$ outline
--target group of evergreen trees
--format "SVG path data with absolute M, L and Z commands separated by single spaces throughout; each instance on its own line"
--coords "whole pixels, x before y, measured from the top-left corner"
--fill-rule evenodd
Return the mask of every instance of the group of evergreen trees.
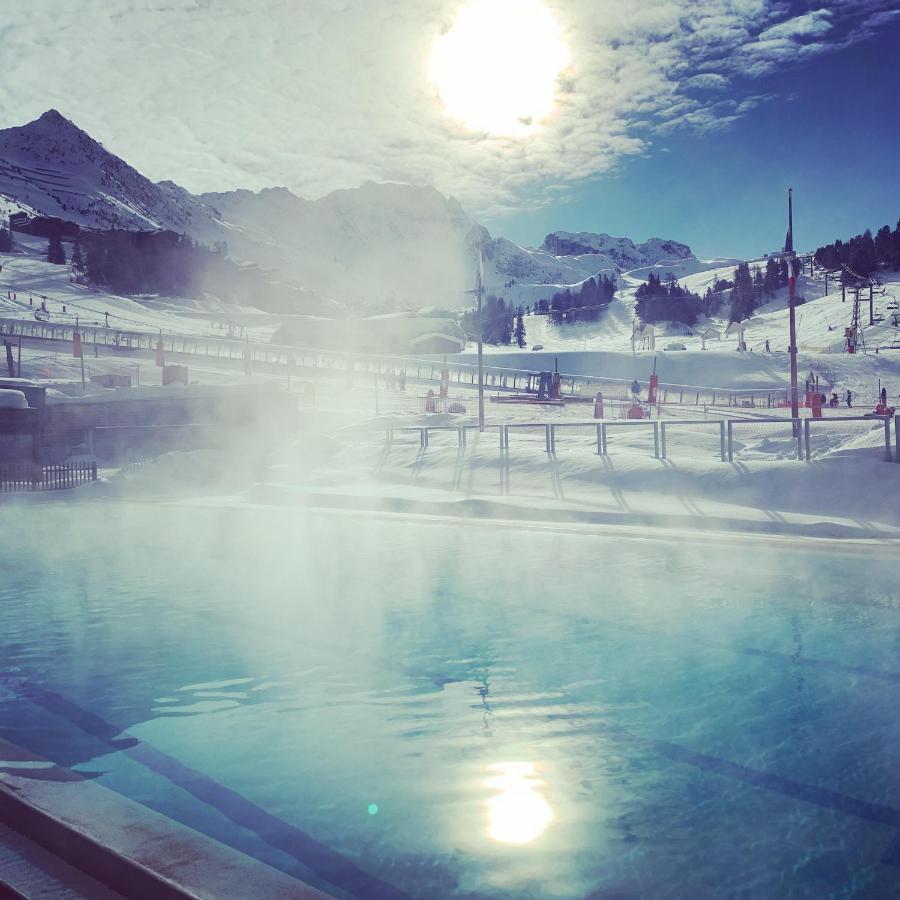
M 678 322 L 688 326 L 694 325 L 700 313 L 704 311 L 704 301 L 699 295 L 690 291 L 678 284 L 674 277 L 670 274 L 665 282 L 659 276 L 651 272 L 647 282 L 639 286 L 636 292 L 636 312 L 643 323 L 666 321 Z
M 477 311 L 471 310 L 463 313 L 461 326 L 469 335 L 477 336 L 480 329 L 485 343 L 509 345 L 515 335 L 519 347 L 525 346 L 525 329 L 521 309 L 515 310 L 502 299 L 489 294 L 484 301 L 480 322 Z
M 616 290 L 616 282 L 605 275 L 589 278 L 582 283 L 580 288 L 573 293 L 568 287 L 563 291 L 554 293 L 550 301 L 540 300 L 535 311 L 550 314 L 551 321 L 555 323 L 582 321 L 597 321 L 603 308 L 605 308 L 613 298 Z
M 189 237 L 168 231 L 152 232 L 136 232 L 114 230 L 101 232 L 82 232 L 80 242 L 83 247 L 83 273 L 95 285 L 106 287 L 117 293 L 161 293 L 175 296 L 192 294 L 201 289 L 206 289 L 208 278 L 218 276 L 216 280 L 226 284 L 228 271 L 235 267 L 220 250 L 213 251 L 194 243 Z M 78 254 L 82 255 L 82 246 L 76 245 Z
M 0 227 L 0 252 L 8 253 L 13 251 L 13 241 L 10 232 L 4 227 Z
M 887 224 L 879 229 L 874 237 L 869 229 L 845 242 L 839 240 L 819 248 L 815 254 L 816 261 L 826 269 L 837 270 L 846 265 L 861 275 L 867 276 L 879 268 L 900 269 L 900 219 L 893 233 Z
M 730 294 L 730 321 L 737 322 L 750 318 L 755 309 L 762 305 L 768 297 L 773 296 L 776 290 L 787 285 L 788 279 L 788 263 L 784 258 L 769 257 L 764 271 L 757 265 L 751 270 L 747 262 L 740 263 L 735 271 Z M 798 303 L 803 301 L 798 299 Z
M 48 244 L 47 255 L 47 260 L 51 263 L 64 265 L 67 261 L 65 251 L 60 237 L 57 233 L 50 236 Z

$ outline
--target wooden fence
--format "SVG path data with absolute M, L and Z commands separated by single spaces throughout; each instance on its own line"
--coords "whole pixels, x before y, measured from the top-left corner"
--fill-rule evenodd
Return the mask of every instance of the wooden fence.
M 70 489 L 97 479 L 97 463 L 74 463 L 58 465 L 38 465 L 27 463 L 0 464 L 0 492 L 13 492 Z

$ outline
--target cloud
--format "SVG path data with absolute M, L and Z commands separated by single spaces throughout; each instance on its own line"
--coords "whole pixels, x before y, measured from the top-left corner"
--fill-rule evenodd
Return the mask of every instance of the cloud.
M 723 75 L 718 73 L 704 73 L 681 80 L 681 89 L 694 90 L 722 90 L 726 88 L 730 85 L 730 79 Z
M 780 40 L 794 40 L 809 37 L 822 37 L 832 29 L 831 12 L 826 9 L 819 9 L 778 23 L 762 31 L 756 39 L 760 42 L 766 42 Z M 752 49 L 752 43 L 748 49 Z
M 866 39 L 896 18 L 890 0 L 844 0 L 796 16 L 784 0 L 628 0 L 544 0 L 562 27 L 572 65 L 562 74 L 557 106 L 551 118 L 519 141 L 472 133 L 448 118 L 426 76 L 430 47 L 451 25 L 462 0 L 225 0 L 213 3 L 178 0 L 82 0 L 76 9 L 55 0 L 31 0 L 5 9 L 2 42 L 4 89 L 0 94 L 0 126 L 19 124 L 54 106 L 151 178 L 175 180 L 194 192 L 284 184 L 300 195 L 314 197 L 370 179 L 429 184 L 458 197 L 474 213 L 492 215 L 559 202 L 560 190 L 608 172 L 629 157 L 654 151 L 653 137 L 684 129 L 707 134 L 727 128 L 771 97 L 752 89 L 752 78 Z

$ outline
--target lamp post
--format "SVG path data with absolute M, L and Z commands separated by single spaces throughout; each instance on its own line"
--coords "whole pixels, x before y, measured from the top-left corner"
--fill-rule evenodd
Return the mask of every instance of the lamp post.
M 483 321 L 482 317 L 484 289 L 483 240 L 479 234 L 478 245 L 478 265 L 475 278 L 475 288 L 467 292 L 474 294 L 476 298 L 476 312 L 478 325 L 477 342 L 478 389 L 478 416 L 479 432 L 484 433 L 484 385 L 483 362 Z
M 786 261 L 788 268 L 789 308 L 789 338 L 791 393 L 791 414 L 795 432 L 799 413 L 797 367 L 797 343 L 795 305 L 796 295 L 796 272 L 795 268 L 796 256 L 793 245 L 792 218 L 792 188 L 788 188 L 788 209 L 789 219 L 784 251 L 782 258 Z

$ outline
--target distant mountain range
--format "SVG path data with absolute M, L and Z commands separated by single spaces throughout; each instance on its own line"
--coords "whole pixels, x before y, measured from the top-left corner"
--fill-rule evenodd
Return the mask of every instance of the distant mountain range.
M 504 238 L 494 238 L 465 212 L 458 202 L 432 188 L 368 182 L 358 188 L 336 191 L 316 201 L 301 199 L 283 187 L 195 195 L 171 181 L 152 182 L 53 109 L 26 125 L 0 130 L 0 197 L 26 212 L 66 219 L 91 228 L 170 229 L 208 245 L 224 242 L 232 259 L 255 263 L 272 272 L 274 278 L 349 306 L 383 309 L 430 306 L 461 307 L 469 304 L 478 241 L 484 246 L 486 289 L 515 304 L 529 304 L 600 273 L 614 275 L 638 267 L 661 266 L 693 256 L 687 245 L 655 238 L 641 244 L 603 234 L 556 232 L 548 235 L 540 249 L 526 249 Z

